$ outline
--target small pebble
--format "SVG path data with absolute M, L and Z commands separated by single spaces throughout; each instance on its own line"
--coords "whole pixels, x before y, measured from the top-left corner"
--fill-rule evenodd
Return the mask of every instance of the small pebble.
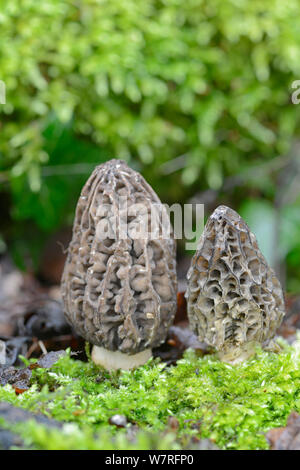
M 116 414 L 109 419 L 109 423 L 116 426 L 120 428 L 122 428 L 126 427 L 127 423 L 127 420 L 125 416 Z

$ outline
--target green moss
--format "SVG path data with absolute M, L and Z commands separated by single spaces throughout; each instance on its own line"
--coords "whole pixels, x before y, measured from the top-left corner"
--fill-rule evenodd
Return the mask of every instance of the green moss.
M 191 447 L 191 436 L 211 438 L 220 447 L 226 449 L 267 449 L 268 445 L 264 434 L 271 428 L 285 425 L 289 413 L 293 410 L 300 411 L 300 340 L 292 346 L 285 345 L 280 355 L 259 350 L 254 358 L 238 366 L 232 366 L 222 363 L 214 356 L 197 357 L 193 351 L 186 351 L 184 358 L 176 366 L 168 368 L 157 360 L 151 360 L 144 366 L 132 372 L 123 372 L 112 374 L 97 369 L 91 362 L 85 363 L 71 358 L 69 353 L 49 370 L 37 369 L 33 371 L 33 384 L 29 391 L 17 396 L 10 386 L 0 387 L 0 399 L 35 412 L 39 412 L 67 423 L 61 430 L 46 430 L 40 425 L 30 422 L 17 426 L 17 432 L 26 437 L 26 444 L 43 449 L 64 448 L 113 449 L 173 449 Z M 109 423 L 109 418 L 116 414 L 126 415 L 129 423 L 127 429 L 119 429 Z M 177 435 L 170 433 L 167 424 L 169 416 L 176 416 L 179 422 Z M 140 427 L 136 437 L 132 438 L 133 425 Z

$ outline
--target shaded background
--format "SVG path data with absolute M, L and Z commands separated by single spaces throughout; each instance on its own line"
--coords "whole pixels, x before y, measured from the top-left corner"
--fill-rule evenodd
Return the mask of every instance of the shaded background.
M 240 212 L 257 236 L 261 249 L 280 277 L 289 292 L 300 292 L 300 154 L 299 133 L 300 107 L 291 103 L 292 82 L 300 78 L 300 0 L 238 0 L 164 0 L 77 0 L 70 1 L 0 0 L 0 78 L 6 84 L 6 104 L 0 106 L 0 250 L 3 257 L 11 256 L 16 264 L 49 284 L 58 284 L 64 259 L 60 243 L 67 246 L 76 203 L 82 186 L 95 166 L 111 158 L 120 158 L 142 173 L 165 203 L 197 202 L 206 204 L 206 216 L 221 202 Z M 178 243 L 179 271 L 185 273 L 191 253 L 185 253 L 183 243 Z

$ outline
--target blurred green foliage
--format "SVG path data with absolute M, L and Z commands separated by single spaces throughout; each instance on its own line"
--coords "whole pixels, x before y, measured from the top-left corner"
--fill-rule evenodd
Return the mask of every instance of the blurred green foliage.
M 263 198 L 264 208 L 274 204 L 278 187 L 272 174 L 258 170 L 251 179 L 247 172 L 262 161 L 271 162 L 277 156 L 286 155 L 299 133 L 300 107 L 291 103 L 292 82 L 300 77 L 300 55 L 299 0 L 280 1 L 276 0 L 143 0 L 46 0 L 39 2 L 32 0 L 0 0 L 0 78 L 6 84 L 6 104 L 0 106 L 0 183 L 7 199 L 4 212 L 14 221 L 12 232 L 2 227 L 2 238 L 23 239 L 28 231 L 28 224 L 45 234 L 70 221 L 80 189 L 94 165 L 112 157 L 125 158 L 133 168 L 140 170 L 165 202 L 184 202 L 196 192 L 209 189 L 222 193 L 225 178 L 242 173 L 246 175 L 244 190 L 228 196 L 230 203 L 237 209 L 247 199 Z M 292 233 L 300 231 L 298 214 Z M 293 218 L 291 210 L 286 217 L 290 222 Z M 290 256 L 290 251 L 284 245 L 285 256 Z

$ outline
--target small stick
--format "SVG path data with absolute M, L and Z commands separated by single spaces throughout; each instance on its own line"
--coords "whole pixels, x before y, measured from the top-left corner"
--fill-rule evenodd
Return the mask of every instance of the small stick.
M 42 349 L 43 354 L 47 354 L 47 350 L 43 342 L 44 341 L 39 340 L 38 342 L 38 346 L 39 344 L 41 351 Z

